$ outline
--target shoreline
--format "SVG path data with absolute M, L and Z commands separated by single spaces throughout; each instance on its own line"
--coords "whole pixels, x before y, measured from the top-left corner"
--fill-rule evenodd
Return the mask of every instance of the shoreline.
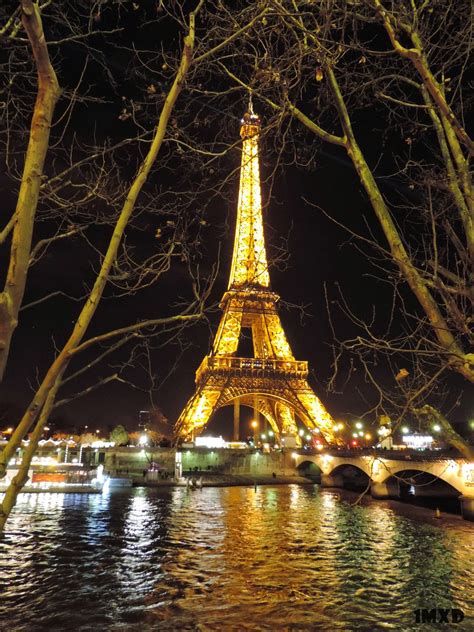
M 113 493 L 138 488 L 146 488 L 158 490 L 181 488 L 195 491 L 203 488 L 248 487 L 252 488 L 291 485 L 296 485 L 309 487 L 320 486 L 317 482 L 301 476 L 275 476 L 223 475 L 210 475 L 203 477 L 202 486 L 187 487 L 186 482 L 187 478 L 200 478 L 192 476 L 179 481 L 168 479 L 152 481 L 145 481 L 140 477 L 114 477 L 117 484 L 111 484 L 108 491 Z M 431 507 L 422 503 L 408 502 L 396 498 L 375 499 L 369 494 L 363 494 L 360 500 L 360 506 L 365 506 L 375 503 L 383 503 L 401 515 L 406 517 L 430 522 L 439 525 L 444 521 L 435 514 L 435 507 Z M 72 486 L 68 488 L 60 487 L 53 487 L 46 489 L 25 487 L 19 494 L 66 494 L 95 495 L 103 493 L 101 489 L 83 486 L 79 487 Z M 337 500 L 351 504 L 361 495 L 361 490 L 329 488 L 321 488 L 337 498 Z M 443 506 L 443 499 L 440 499 L 441 517 L 447 521 L 454 520 L 469 524 L 458 510 Z M 0 496 L 5 492 L 0 489 Z
M 276 485 L 286 485 L 290 484 L 307 485 L 314 485 L 315 482 L 300 476 L 261 476 L 239 475 L 204 475 L 202 478 L 202 487 L 222 487 L 245 486 Z M 177 481 L 173 480 L 156 480 L 146 481 L 132 477 L 133 487 L 148 487 L 152 488 L 167 487 L 187 487 L 186 479 L 190 479 L 200 480 L 200 476 L 193 475 L 184 477 L 184 480 Z
M 189 485 L 189 489 L 198 489 L 206 487 L 233 487 L 237 486 L 248 487 L 275 485 L 288 485 L 292 484 L 313 486 L 315 482 L 300 476 L 276 476 L 220 475 L 202 476 L 202 484 L 195 486 Z M 197 476 L 184 477 L 184 480 L 177 481 L 172 479 L 146 481 L 138 477 L 129 476 L 125 477 L 111 476 L 110 491 L 129 489 L 133 487 L 164 488 L 188 487 L 186 478 L 200 480 Z M 26 485 L 19 494 L 43 493 L 72 494 L 101 494 L 103 489 L 91 486 L 53 486 L 46 488 L 34 487 Z M 0 494 L 4 494 L 6 489 L 0 488 Z

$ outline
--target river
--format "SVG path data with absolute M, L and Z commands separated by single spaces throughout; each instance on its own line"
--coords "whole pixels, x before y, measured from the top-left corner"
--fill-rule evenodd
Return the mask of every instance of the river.
M 327 632 L 342 630 L 474 630 L 474 525 L 454 515 L 435 520 L 432 511 L 389 501 L 380 502 L 365 498 L 362 505 L 352 506 L 355 493 L 294 485 L 251 487 L 207 488 L 200 490 L 138 488 L 99 495 L 23 494 L 0 541 L 0 630 L 7 632 L 53 630 L 79 631 L 102 630 L 140 631 L 157 630 L 319 630 Z M 415 608 L 460 608 L 466 615 L 463 623 L 415 625 Z

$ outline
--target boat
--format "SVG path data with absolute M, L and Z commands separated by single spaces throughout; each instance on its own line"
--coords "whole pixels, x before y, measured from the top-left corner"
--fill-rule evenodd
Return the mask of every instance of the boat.
M 49 465 L 33 464 L 28 473 L 28 481 L 22 488 L 21 493 L 100 493 L 109 487 L 109 478 L 104 472 L 103 465 L 93 466 L 88 466 L 81 464 L 62 463 Z M 5 492 L 13 478 L 18 474 L 19 466 L 12 465 L 7 468 L 5 477 L 0 480 L 0 493 Z

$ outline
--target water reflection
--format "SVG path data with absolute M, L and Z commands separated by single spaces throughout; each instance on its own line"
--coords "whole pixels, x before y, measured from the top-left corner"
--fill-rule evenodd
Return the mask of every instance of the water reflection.
M 213 488 L 194 491 L 178 488 L 165 491 L 138 489 L 115 492 L 105 496 L 76 496 L 45 494 L 23 496 L 0 545 L 0 617 L 9 616 L 9 630 L 93 629 L 115 630 L 206 629 L 215 630 L 270 629 L 353 630 L 413 629 L 413 609 L 423 607 L 458 607 L 472 614 L 474 579 L 471 525 L 456 518 L 445 519 L 442 524 L 430 524 L 425 510 L 416 510 L 407 518 L 389 503 L 368 502 L 367 506 L 350 506 L 348 494 L 310 487 Z M 457 630 L 472 630 L 473 622 L 467 618 Z

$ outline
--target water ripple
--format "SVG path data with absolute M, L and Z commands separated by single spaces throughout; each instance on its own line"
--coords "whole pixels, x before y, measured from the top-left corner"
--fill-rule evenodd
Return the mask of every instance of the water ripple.
M 413 630 L 415 608 L 460 607 L 468 616 L 457 630 L 473 630 L 474 560 L 471 525 L 454 516 L 434 525 L 427 510 L 413 510 L 408 518 L 395 504 L 367 501 L 364 506 L 350 506 L 348 494 L 291 486 L 251 488 L 207 488 L 200 491 L 134 489 L 102 496 L 72 496 L 44 494 L 22 496 L 0 545 L 0 631 L 80 630 L 142 631 L 147 630 L 321 630 L 328 632 L 343 630 Z

